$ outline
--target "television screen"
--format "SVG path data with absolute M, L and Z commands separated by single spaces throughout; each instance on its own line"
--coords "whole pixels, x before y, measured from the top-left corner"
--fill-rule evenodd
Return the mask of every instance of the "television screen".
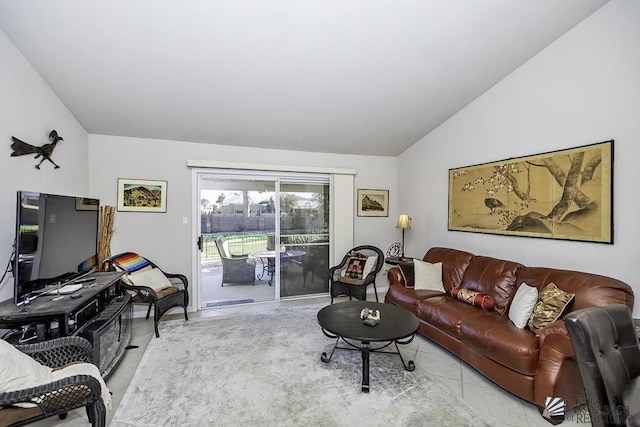
M 72 280 L 96 268 L 97 257 L 99 210 L 99 199 L 94 199 L 23 191 L 19 191 L 17 197 L 15 254 L 13 267 L 14 277 L 14 303 L 19 305 L 33 298 L 58 282 Z

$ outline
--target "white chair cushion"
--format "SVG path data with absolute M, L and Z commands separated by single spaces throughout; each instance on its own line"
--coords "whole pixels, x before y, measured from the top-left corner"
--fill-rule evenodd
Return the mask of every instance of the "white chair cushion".
M 136 286 L 148 286 L 156 291 L 173 286 L 160 269 L 156 268 L 146 269 L 146 268 L 129 274 L 128 279 Z
M 0 340 L 0 392 L 7 392 L 20 390 L 47 384 L 53 381 L 52 369 L 46 366 L 41 364 L 26 354 L 17 349 L 5 340 Z M 36 404 L 16 404 L 16 406 L 25 407 L 34 407 Z
M 89 363 L 82 362 L 68 365 L 63 368 L 52 371 L 53 381 L 77 375 L 88 375 L 97 379 L 101 386 L 101 396 L 104 404 L 107 409 L 111 409 L 112 403 L 111 395 L 107 386 L 99 371 L 98 367 L 96 365 Z

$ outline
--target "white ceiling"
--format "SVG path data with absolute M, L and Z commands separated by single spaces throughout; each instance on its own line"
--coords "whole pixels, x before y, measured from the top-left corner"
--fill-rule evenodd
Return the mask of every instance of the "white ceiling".
M 348 154 L 397 155 L 603 5 L 607 0 L 231 0 L 0 0 L 0 26 L 89 133 Z

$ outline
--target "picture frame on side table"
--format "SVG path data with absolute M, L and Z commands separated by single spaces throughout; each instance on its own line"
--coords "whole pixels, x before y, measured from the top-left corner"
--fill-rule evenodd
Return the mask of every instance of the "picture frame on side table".
M 388 207 L 389 209 L 389 190 L 367 189 L 357 189 L 357 216 L 362 217 L 389 217 Z
M 162 213 L 166 212 L 167 206 L 167 181 L 157 180 L 118 179 L 117 204 L 117 210 L 121 212 L 153 212 Z

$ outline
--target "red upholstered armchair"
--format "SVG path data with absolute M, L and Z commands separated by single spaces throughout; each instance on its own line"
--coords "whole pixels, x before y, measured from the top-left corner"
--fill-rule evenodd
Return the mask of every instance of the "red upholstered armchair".
M 158 322 L 167 311 L 175 307 L 183 307 L 185 320 L 188 320 L 187 308 L 189 303 L 188 282 L 184 274 L 166 273 L 151 261 L 133 252 L 125 252 L 105 259 L 103 267 L 105 271 L 121 271 L 126 273 L 122 288 L 133 293 L 132 303 L 148 304 L 147 319 L 149 318 L 152 306 L 154 310 L 154 326 L 156 337 L 159 337 Z

